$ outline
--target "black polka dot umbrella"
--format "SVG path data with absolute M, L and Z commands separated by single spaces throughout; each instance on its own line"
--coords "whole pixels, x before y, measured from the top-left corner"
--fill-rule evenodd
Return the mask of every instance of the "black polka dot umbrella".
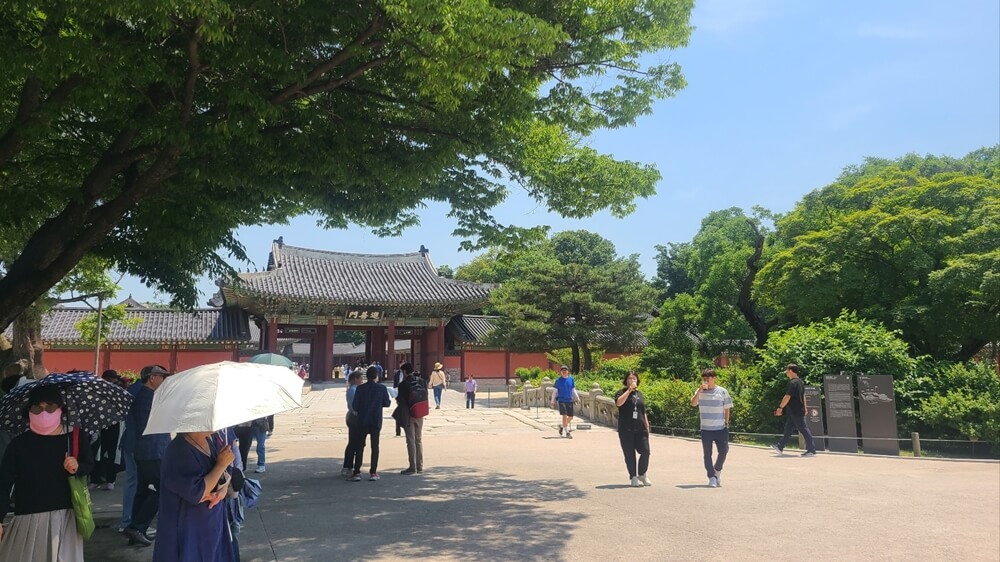
M 88 372 L 80 372 L 68 374 L 54 373 L 39 380 L 15 387 L 11 392 L 0 398 L 0 427 L 17 435 L 29 429 L 27 418 L 23 416 L 24 407 L 28 406 L 31 389 L 39 386 L 53 386 L 58 388 L 65 404 L 63 415 L 63 423 L 93 434 L 124 419 L 131 405 L 132 397 L 127 391 Z

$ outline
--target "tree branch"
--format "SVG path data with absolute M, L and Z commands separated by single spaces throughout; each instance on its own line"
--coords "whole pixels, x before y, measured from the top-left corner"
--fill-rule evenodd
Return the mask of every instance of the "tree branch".
M 82 77 L 74 74 L 56 86 L 46 99 L 42 102 L 41 95 L 42 85 L 40 80 L 36 78 L 30 78 L 26 80 L 22 89 L 17 113 L 7 132 L 0 139 L 0 170 L 20 151 L 25 141 L 23 134 L 35 125 L 44 124 L 50 119 L 44 115 L 43 110 L 59 105 L 66 100 L 69 96 L 83 81 Z
M 198 53 L 199 43 L 198 29 L 203 25 L 203 17 L 199 16 L 195 21 L 193 28 L 189 37 L 187 47 L 190 66 L 187 76 L 185 86 L 183 102 L 181 108 L 180 121 L 183 128 L 189 123 L 192 113 L 194 103 L 195 89 L 198 77 L 201 71 L 201 66 Z
M 376 14 L 367 28 L 350 43 L 340 50 L 332 57 L 315 66 L 302 81 L 287 87 L 270 97 L 268 101 L 275 105 L 281 105 L 293 99 L 299 98 L 307 95 L 304 90 L 325 74 L 331 71 L 352 57 L 359 48 L 377 48 L 381 43 L 368 47 L 365 43 L 382 28 L 382 14 Z
M 306 97 L 333 90 L 353 80 L 367 71 L 387 63 L 389 59 L 386 57 L 381 57 L 372 60 L 360 66 L 350 73 L 338 79 L 314 85 L 301 91 L 302 96 Z

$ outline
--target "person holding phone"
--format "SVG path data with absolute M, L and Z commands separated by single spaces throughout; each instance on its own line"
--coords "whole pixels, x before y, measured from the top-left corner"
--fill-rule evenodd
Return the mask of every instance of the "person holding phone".
M 618 427 L 619 438 L 630 480 L 631 487 L 652 486 L 647 474 L 650 453 L 649 440 L 650 424 L 646 413 L 644 397 L 638 389 L 639 383 L 639 378 L 635 371 L 630 371 L 623 380 L 623 388 L 618 391 L 615 396 L 615 402 L 619 410 Z M 638 463 L 636 458 L 638 454 Z
M 702 374 L 702 383 L 695 393 L 691 400 L 691 406 L 699 408 L 704 465 L 709 479 L 709 487 L 721 487 L 721 474 L 729 448 L 729 434 L 728 429 L 733 402 L 727 390 L 716 385 L 717 374 L 714 369 L 703 369 Z M 713 464 L 713 443 L 718 451 L 718 455 Z

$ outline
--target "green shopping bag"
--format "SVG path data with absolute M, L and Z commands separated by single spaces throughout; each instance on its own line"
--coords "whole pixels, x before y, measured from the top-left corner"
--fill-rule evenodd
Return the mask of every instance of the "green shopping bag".
M 92 510 L 92 503 L 86 478 L 72 475 L 68 477 L 72 503 L 78 532 L 84 540 L 89 539 L 96 528 Z M 79 428 L 74 428 L 72 434 L 72 447 L 71 456 L 78 459 L 79 447 Z

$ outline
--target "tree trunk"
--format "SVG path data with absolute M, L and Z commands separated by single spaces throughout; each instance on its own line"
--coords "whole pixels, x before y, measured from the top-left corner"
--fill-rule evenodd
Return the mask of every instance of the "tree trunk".
M 589 348 L 589 344 L 585 341 L 581 341 L 581 348 L 583 352 L 583 370 L 588 372 L 592 370 L 593 366 L 592 354 Z
M 580 349 L 577 342 L 574 340 L 571 346 L 572 355 L 571 366 L 571 373 L 575 374 L 579 372 L 580 362 Z
M 966 362 L 972 360 L 986 345 L 990 343 L 988 340 L 973 337 L 969 337 L 963 342 L 956 358 L 957 361 L 962 362 Z
M 767 341 L 769 328 L 757 312 L 755 303 L 752 297 L 752 289 L 755 278 L 760 268 L 760 261 L 765 240 L 756 224 L 749 220 L 747 221 L 754 232 L 754 252 L 746 261 L 747 267 L 746 274 L 741 284 L 737 305 L 743 316 L 755 333 L 755 345 L 758 349 L 763 348 Z
M 41 312 L 37 306 L 31 306 L 15 318 L 13 325 L 12 353 L 9 359 L 12 363 L 17 362 L 21 364 L 24 373 L 33 378 L 38 379 L 42 378 L 48 373 L 43 364 L 43 349 L 41 337 Z

